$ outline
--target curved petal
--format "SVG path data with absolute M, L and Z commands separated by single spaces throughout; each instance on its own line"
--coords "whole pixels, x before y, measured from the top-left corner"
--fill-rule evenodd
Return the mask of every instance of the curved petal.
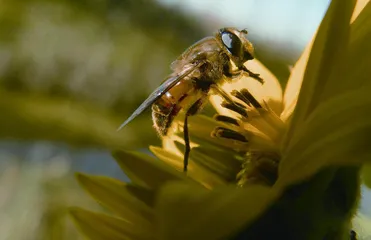
M 188 124 L 189 128 L 190 140 L 190 144 L 191 148 L 198 147 L 201 143 L 205 143 L 207 142 L 218 145 L 223 145 L 219 140 L 211 136 L 211 132 L 218 126 L 226 126 L 225 123 L 219 122 L 209 117 L 199 114 L 200 115 L 193 116 L 189 118 L 189 122 Z M 181 133 L 180 135 L 175 132 L 174 134 L 170 134 L 167 136 L 162 138 L 162 146 L 165 150 L 170 152 L 178 156 L 183 157 L 183 150 L 178 148 L 177 143 L 181 143 L 184 147 L 185 143 Z M 180 123 L 180 128 L 182 128 L 184 123 Z
M 352 222 L 354 229 L 359 237 L 359 239 L 363 239 L 368 240 L 366 239 L 371 239 L 371 227 L 370 229 L 371 223 L 371 217 L 368 215 L 363 214 L 359 212 L 358 212 L 354 218 Z
M 134 152 L 130 151 L 116 151 L 112 153 L 112 154 L 116 161 L 125 173 L 130 179 L 133 183 L 142 187 L 146 187 L 150 189 L 156 189 L 163 184 L 168 181 L 180 180 L 187 181 L 191 180 L 183 174 L 177 171 L 166 164 L 165 163 L 147 155 L 148 154 Z
M 163 138 L 162 139 L 162 148 L 166 151 L 178 156 L 182 157 L 183 156 L 182 151 L 180 151 L 176 145 L 176 141 L 184 144 L 184 139 L 174 134 L 175 135 L 170 135 Z M 192 144 L 193 146 L 193 143 Z
M 367 162 L 371 162 L 371 151 L 370 147 L 371 137 L 371 98 L 369 97 L 371 90 L 371 83 L 368 86 L 358 90 L 354 90 L 345 94 L 333 98 L 320 105 L 307 119 L 294 141 L 291 142 L 290 147 L 281 162 L 279 168 L 279 182 L 285 186 L 302 180 L 311 176 L 323 168 L 329 166 L 352 165 L 359 165 Z
M 187 179 L 192 179 L 207 188 L 213 188 L 217 186 L 224 185 L 226 184 L 225 180 L 219 175 L 202 166 L 196 162 L 192 160 L 192 155 L 189 161 L 188 170 L 186 174 Z M 157 157 L 167 164 L 175 168 L 180 172 L 183 168 L 183 157 L 178 156 L 166 151 L 163 148 L 151 146 L 150 149 Z
M 366 6 L 369 2 L 369 0 L 357 0 L 357 2 L 351 19 L 351 23 L 353 23 L 357 18 L 361 12 Z
M 303 78 L 303 81 L 297 105 L 288 131 L 283 142 L 283 146 L 287 146 L 293 139 L 293 135 L 298 131 L 308 115 L 317 107 L 324 95 L 324 86 L 328 84 L 333 74 L 340 70 L 343 65 L 344 60 L 346 56 L 350 33 L 350 20 L 355 4 L 355 0 L 344 1 L 338 0 L 333 0 L 318 30 L 317 35 L 313 43 L 312 49 L 309 57 Z
M 248 188 L 237 188 L 234 186 L 221 187 L 211 191 L 195 186 L 185 184 L 178 182 L 174 182 L 166 185 L 160 191 L 155 209 L 158 220 L 158 225 L 159 239 L 170 240 L 176 239 L 181 240 L 186 240 L 190 239 L 199 240 L 208 239 L 212 240 L 223 239 L 227 239 L 232 234 L 234 234 L 244 226 L 252 221 L 256 218 L 273 203 L 280 193 L 276 190 L 261 186 L 252 186 Z
M 153 215 L 152 209 L 147 206 L 143 201 L 139 201 L 130 191 L 129 184 L 124 183 L 118 180 L 111 178 L 99 176 L 95 176 L 79 173 L 75 176 L 79 182 L 84 189 L 98 202 L 109 209 L 116 214 L 135 225 L 139 225 L 145 228 L 149 229 L 152 227 Z M 132 184 L 131 188 L 138 187 Z
M 371 70 L 370 66 L 371 56 L 370 40 L 371 34 L 371 5 L 369 2 L 363 9 L 351 26 L 349 45 L 347 53 L 342 61 L 342 64 L 336 72 L 332 76 L 324 86 L 323 95 L 322 99 L 324 100 L 347 91 L 348 91 L 362 87 L 370 81 Z
M 281 115 L 281 119 L 286 122 L 291 116 L 295 108 L 302 83 L 304 74 L 309 56 L 315 37 L 316 33 L 304 50 L 298 61 L 295 64 L 291 71 L 290 77 L 289 78 L 284 92 L 283 101 L 283 111 Z
M 361 177 L 364 184 L 370 189 L 371 189 L 371 163 L 367 163 L 369 164 L 365 164 L 362 169 L 361 173 Z
M 111 239 L 120 239 L 125 240 L 132 239 L 149 240 L 153 239 L 152 234 L 153 229 L 144 228 L 139 225 L 135 225 L 132 223 L 119 218 L 100 213 L 88 211 L 78 207 L 70 208 L 70 213 L 73 219 L 80 229 L 88 238 L 92 240 Z
M 264 101 L 268 103 L 271 109 L 279 115 L 282 110 L 282 91 L 281 86 L 278 80 L 262 63 L 255 59 L 245 63 L 246 67 L 253 72 L 259 74 L 264 79 L 265 83 L 262 85 L 256 80 L 252 78 L 246 77 L 242 77 L 239 79 L 230 83 L 224 83 L 222 87 L 228 94 L 233 90 L 238 90 L 246 88 L 253 94 L 256 99 L 262 102 Z M 212 95 L 210 97 L 210 101 L 215 108 L 218 113 L 229 116 L 236 117 L 231 111 L 220 106 L 223 100 L 220 96 Z
M 316 36 L 317 30 L 313 37 L 304 50 L 301 56 L 293 68 L 287 84 L 286 88 L 284 92 L 284 109 L 281 115 L 281 119 L 285 121 L 290 118 L 295 108 L 301 86 L 303 79 L 310 52 L 312 48 L 313 42 Z M 355 21 L 361 12 L 366 6 L 370 0 L 358 0 L 355 7 L 351 20 L 352 24 Z M 358 19 L 358 22 L 357 22 L 351 26 L 351 31 L 353 32 L 357 31 L 361 23 L 364 24 L 364 21 Z M 351 41 L 355 38 L 351 32 Z M 361 49 L 367 49 L 363 45 Z M 363 15 L 370 16 L 370 14 L 365 14 Z M 351 56 L 349 59 L 353 59 Z

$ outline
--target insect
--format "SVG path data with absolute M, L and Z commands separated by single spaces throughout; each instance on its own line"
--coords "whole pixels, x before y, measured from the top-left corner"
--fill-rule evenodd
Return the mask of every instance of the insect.
M 175 119 L 182 116 L 181 111 L 185 112 L 183 130 L 185 144 L 184 159 L 184 172 L 187 172 L 188 160 L 191 148 L 190 143 L 188 127 L 188 117 L 196 114 L 200 111 L 207 101 L 209 94 L 220 94 L 227 102 L 234 103 L 226 92 L 219 87 L 222 83 L 244 75 L 250 76 L 263 84 L 263 80 L 256 74 L 250 71 L 245 67 L 244 63 L 249 60 L 253 60 L 253 46 L 247 39 L 247 30 L 240 31 L 235 28 L 222 28 L 213 36 L 206 37 L 197 42 L 190 47 L 171 64 L 172 74 L 167 77 L 158 88 L 153 91 L 149 96 L 117 130 L 120 130 L 141 113 L 150 107 L 152 108 L 152 117 L 155 129 L 160 137 L 167 136 Z

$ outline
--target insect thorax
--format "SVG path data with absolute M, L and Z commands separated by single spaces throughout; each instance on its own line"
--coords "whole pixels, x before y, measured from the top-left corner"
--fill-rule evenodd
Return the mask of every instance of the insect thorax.
M 229 57 L 219 48 L 212 51 L 199 52 L 191 64 L 197 64 L 197 62 L 202 62 L 202 64 L 181 80 L 152 105 L 152 115 L 154 127 L 160 136 L 166 136 L 174 121 L 182 110 L 186 111 L 192 107 L 192 115 L 200 111 L 203 105 L 203 99 L 206 99 L 212 85 L 217 84 L 224 79 L 224 72 L 230 61 Z

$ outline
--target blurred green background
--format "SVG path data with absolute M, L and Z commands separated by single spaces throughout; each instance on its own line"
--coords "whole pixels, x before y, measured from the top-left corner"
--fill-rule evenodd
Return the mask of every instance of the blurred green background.
M 45 239 L 81 239 L 66 214 L 66 206 L 75 205 L 98 207 L 76 184 L 72 174 L 76 171 L 108 175 L 127 180 L 111 157 L 107 149 L 118 148 L 145 150 L 149 144 L 160 144 L 153 130 L 149 111 L 139 117 L 120 132 L 115 131 L 120 124 L 170 72 L 169 64 L 187 47 L 201 38 L 213 34 L 219 27 L 232 26 L 248 29 L 250 38 L 256 49 L 256 56 L 273 71 L 284 86 L 289 75 L 289 66 L 293 65 L 320 22 L 330 0 L 301 1 L 297 0 L 157 0 L 0 0 L 0 239 L 20 240 Z M 364 198 L 360 212 L 366 216 L 371 216 L 371 193 L 365 189 L 363 194 Z

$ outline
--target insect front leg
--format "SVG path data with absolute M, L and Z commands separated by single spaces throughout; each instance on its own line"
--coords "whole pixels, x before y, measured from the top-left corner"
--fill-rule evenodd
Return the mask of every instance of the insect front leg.
M 225 75 L 233 79 L 238 78 L 242 76 L 249 77 L 251 77 L 258 81 L 262 84 L 264 83 L 264 81 L 260 76 L 260 74 L 254 73 L 248 69 L 247 68 L 245 65 L 238 67 L 238 70 L 233 70 L 233 69 L 230 63 L 226 66 L 226 68 Z
M 262 84 L 264 83 L 264 81 L 260 76 L 260 74 L 254 73 L 247 69 L 245 65 L 242 65 L 242 70 L 237 70 L 231 73 L 232 77 L 233 78 L 237 78 L 243 76 L 247 77 L 251 77 L 258 81 Z
M 189 159 L 190 149 L 191 151 L 190 144 L 189 134 L 188 127 L 188 118 L 189 116 L 188 111 L 185 115 L 184 125 L 184 129 L 183 129 L 185 145 L 184 160 L 184 164 L 183 171 L 186 172 L 187 172 L 188 163 Z

